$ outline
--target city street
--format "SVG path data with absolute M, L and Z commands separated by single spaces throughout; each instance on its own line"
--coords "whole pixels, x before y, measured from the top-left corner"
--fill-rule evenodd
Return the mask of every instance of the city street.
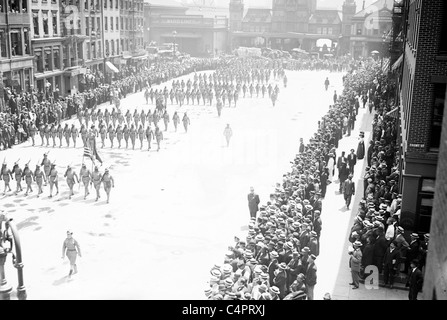
M 69 201 L 67 185 L 63 176 L 69 163 L 79 175 L 83 152 L 82 142 L 79 137 L 77 148 L 54 148 L 40 147 L 40 137 L 36 136 L 36 146 L 32 147 L 30 141 L 1 153 L 10 167 L 18 158 L 22 167 L 29 159 L 31 169 L 41 162 L 44 152 L 50 151 L 48 157 L 58 165 L 60 194 L 48 199 L 49 187 L 44 187 L 44 194 L 38 199 L 36 195 L 37 186 L 33 185 L 34 193 L 27 197 L 10 193 L 0 197 L 1 207 L 15 222 L 19 230 L 22 244 L 25 284 L 29 299 L 202 299 L 210 268 L 216 263 L 222 263 L 227 247 L 233 244 L 234 235 L 246 237 L 249 214 L 246 197 L 250 186 L 254 187 L 264 204 L 284 173 L 290 170 L 290 162 L 298 151 L 300 136 L 306 143 L 317 129 L 317 122 L 326 113 L 335 91 L 342 93 L 342 74 L 323 71 L 288 72 L 289 85 L 286 89 L 280 82 L 279 99 L 274 109 L 269 98 L 240 98 L 237 108 L 225 106 L 220 119 L 214 106 L 167 106 L 170 117 L 177 110 L 181 119 L 186 110 L 191 120 L 191 126 L 186 134 L 181 123 L 176 133 L 171 121 L 160 151 L 156 151 L 155 141 L 151 151 L 147 151 L 147 141 L 141 151 L 137 140 L 138 150 L 110 148 L 110 141 L 98 152 L 104 161 L 101 171 L 108 167 L 115 181 L 115 187 L 112 191 L 110 204 L 106 204 L 104 190 L 100 200 L 96 203 L 93 189 L 87 199 L 83 200 L 83 186 L 75 185 L 75 196 Z M 67 229 L 72 229 L 74 238 L 81 244 L 82 256 L 78 261 L 79 273 L 68 280 L 69 265 L 67 258 L 61 260 L 62 246 Z M 147 108 L 142 92 L 127 97 L 121 103 L 122 111 Z M 6 265 L 6 277 L 10 286 L 17 287 L 16 273 L 8 257 Z M 226 124 L 230 124 L 234 134 L 227 149 L 223 132 Z M 330 227 L 324 216 L 331 213 L 327 204 L 323 212 L 323 240 Z M 326 93 L 323 83 L 328 76 L 332 84 Z M 348 225 L 343 223 L 341 231 L 344 238 Z M 15 191 L 15 180 L 10 185 Z

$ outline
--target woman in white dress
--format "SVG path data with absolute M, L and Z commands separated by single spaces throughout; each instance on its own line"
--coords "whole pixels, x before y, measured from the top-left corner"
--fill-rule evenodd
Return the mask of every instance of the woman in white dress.
M 328 180 L 332 182 L 333 180 L 334 171 L 335 161 L 334 156 L 331 152 L 329 155 L 327 166 L 329 172 L 328 179 Z

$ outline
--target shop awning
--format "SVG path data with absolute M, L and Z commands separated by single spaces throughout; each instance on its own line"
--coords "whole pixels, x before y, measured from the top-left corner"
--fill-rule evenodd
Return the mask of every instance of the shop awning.
M 403 61 L 403 54 L 401 54 L 397 61 L 393 64 L 392 69 L 392 71 L 394 71 L 398 68 L 399 68 Z
M 112 62 L 108 61 L 106 61 L 106 65 L 108 69 L 112 72 L 117 73 L 119 72 L 118 68 L 116 68 L 114 64 Z

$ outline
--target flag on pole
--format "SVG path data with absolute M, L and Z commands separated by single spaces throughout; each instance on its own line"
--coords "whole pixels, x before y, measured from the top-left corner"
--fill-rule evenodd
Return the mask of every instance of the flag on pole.
M 90 158 L 93 162 L 93 156 L 91 151 L 89 147 L 88 146 L 84 146 L 84 155 L 82 156 Z
M 97 151 L 96 144 L 96 140 L 93 140 L 93 147 L 92 145 L 93 153 L 94 157 L 95 155 L 96 160 L 98 160 L 101 164 L 101 166 L 103 162 L 99 155 Z

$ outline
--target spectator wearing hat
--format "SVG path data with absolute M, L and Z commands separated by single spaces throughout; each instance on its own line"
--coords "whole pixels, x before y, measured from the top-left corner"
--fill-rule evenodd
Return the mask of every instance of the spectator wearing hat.
M 275 276 L 273 280 L 273 285 L 279 288 L 280 292 L 280 297 L 282 300 L 285 296 L 287 292 L 287 265 L 283 262 L 279 264 L 278 269 L 274 271 Z
M 384 282 L 385 286 L 390 286 L 388 287 L 393 288 L 394 282 L 394 277 L 398 267 L 400 258 L 400 252 L 398 248 L 397 250 L 397 245 L 396 241 L 393 241 L 385 252 L 383 264 L 384 264 Z
M 370 168 L 371 167 L 372 157 L 372 155 L 374 151 L 374 142 L 375 141 L 371 140 L 368 147 L 367 154 L 367 164 Z
M 247 197 L 248 201 L 249 210 L 250 214 L 250 217 L 255 217 L 256 219 L 256 214 L 258 211 L 258 206 L 260 202 L 260 200 L 259 195 L 256 194 L 253 187 L 250 187 L 250 192 Z
M 306 300 L 307 296 L 307 289 L 305 283 L 305 277 L 303 273 L 300 273 L 290 287 L 291 292 L 282 300 Z
M 385 237 L 384 230 L 379 228 L 378 229 L 378 235 L 374 242 L 374 264 L 378 269 L 380 274 L 381 272 L 382 274 L 383 266 L 383 260 L 389 243 Z
M 301 248 L 308 247 L 308 244 L 310 240 L 310 232 L 307 223 L 303 223 L 301 229 L 301 231 L 299 235 L 299 239 Z
M 269 289 L 269 292 L 271 296 L 271 300 L 281 300 L 280 297 L 280 292 L 279 288 L 275 286 L 271 286 Z
M 395 236 L 395 232 L 396 226 L 395 227 L 396 221 L 394 218 L 391 217 L 387 219 L 387 227 L 385 237 L 389 242 L 393 240 Z
M 420 269 L 418 268 L 419 262 L 417 259 L 413 259 L 410 263 L 410 268 L 409 273 L 407 278 L 406 287 L 409 287 L 409 300 L 417 300 L 417 296 L 420 291 L 422 290 L 423 284 L 423 275 Z
M 352 180 L 352 174 L 349 174 L 348 178 L 344 183 L 343 191 L 346 207 L 349 211 L 349 208 L 351 201 L 352 196 L 355 194 L 355 184 Z
M 354 149 L 351 149 L 350 151 L 351 153 L 347 156 L 347 160 L 349 169 L 349 173 L 353 175 L 354 173 L 354 168 L 357 162 L 357 156 L 354 152 Z
M 311 254 L 313 254 L 316 256 L 320 255 L 319 254 L 319 243 L 317 238 L 317 234 L 315 231 L 311 231 L 310 234 L 310 239 L 308 244 Z
M 289 262 L 287 266 L 288 274 L 287 285 L 289 288 L 291 284 L 295 281 L 298 274 L 303 272 L 302 263 L 300 257 L 299 252 L 295 251 L 292 254 L 292 258 Z
M 369 238 L 366 238 L 366 244 L 363 248 L 362 253 L 361 269 L 362 277 L 364 277 L 364 276 L 363 272 L 366 267 L 369 266 L 373 265 L 374 251 L 374 244 L 372 243 L 373 239 L 371 237 L 367 237 Z
M 308 262 L 309 261 L 306 271 L 305 279 L 305 283 L 307 288 L 307 296 L 308 300 L 313 300 L 314 298 L 314 288 L 317 282 L 317 268 L 315 264 L 316 257 L 314 254 L 310 254 Z
M 339 174 L 338 176 L 340 184 L 339 185 L 339 193 L 341 194 L 343 193 L 343 189 L 344 183 L 348 178 L 349 174 L 349 170 L 346 162 L 342 162 L 339 169 Z
M 417 233 L 412 233 L 410 236 L 411 240 L 410 241 L 409 247 L 406 254 L 405 265 L 405 273 L 408 273 L 411 261 L 418 258 L 420 245 L 419 236 Z
M 272 251 L 270 254 L 271 260 L 268 266 L 269 282 L 271 287 L 272 285 L 273 287 L 273 281 L 275 276 L 275 272 L 278 268 L 279 263 L 278 262 L 278 258 L 279 256 L 277 252 L 276 251 Z
M 419 254 L 418 258 L 419 262 L 419 266 L 421 269 L 422 271 L 425 266 L 428 248 L 429 242 L 430 234 L 426 233 L 425 235 L 424 233 L 424 241 L 421 241 L 420 247 L 419 250 Z
M 345 151 L 342 151 L 341 155 L 342 156 L 338 157 L 337 162 L 337 168 L 339 172 L 339 176 L 340 174 L 340 169 L 344 163 L 345 164 L 347 165 L 347 159 L 345 155 Z
M 321 213 L 320 210 L 315 210 L 314 213 L 313 227 L 313 231 L 315 231 L 317 235 L 317 240 L 319 241 L 321 233 L 322 227 Z
M 353 285 L 352 289 L 358 289 L 359 287 L 360 272 L 362 257 L 362 252 L 360 248 L 363 244 L 359 241 L 354 241 L 353 246 L 354 250 L 349 252 L 351 256 L 349 261 L 349 265 L 351 269 L 352 281 L 353 282 L 349 285 Z

